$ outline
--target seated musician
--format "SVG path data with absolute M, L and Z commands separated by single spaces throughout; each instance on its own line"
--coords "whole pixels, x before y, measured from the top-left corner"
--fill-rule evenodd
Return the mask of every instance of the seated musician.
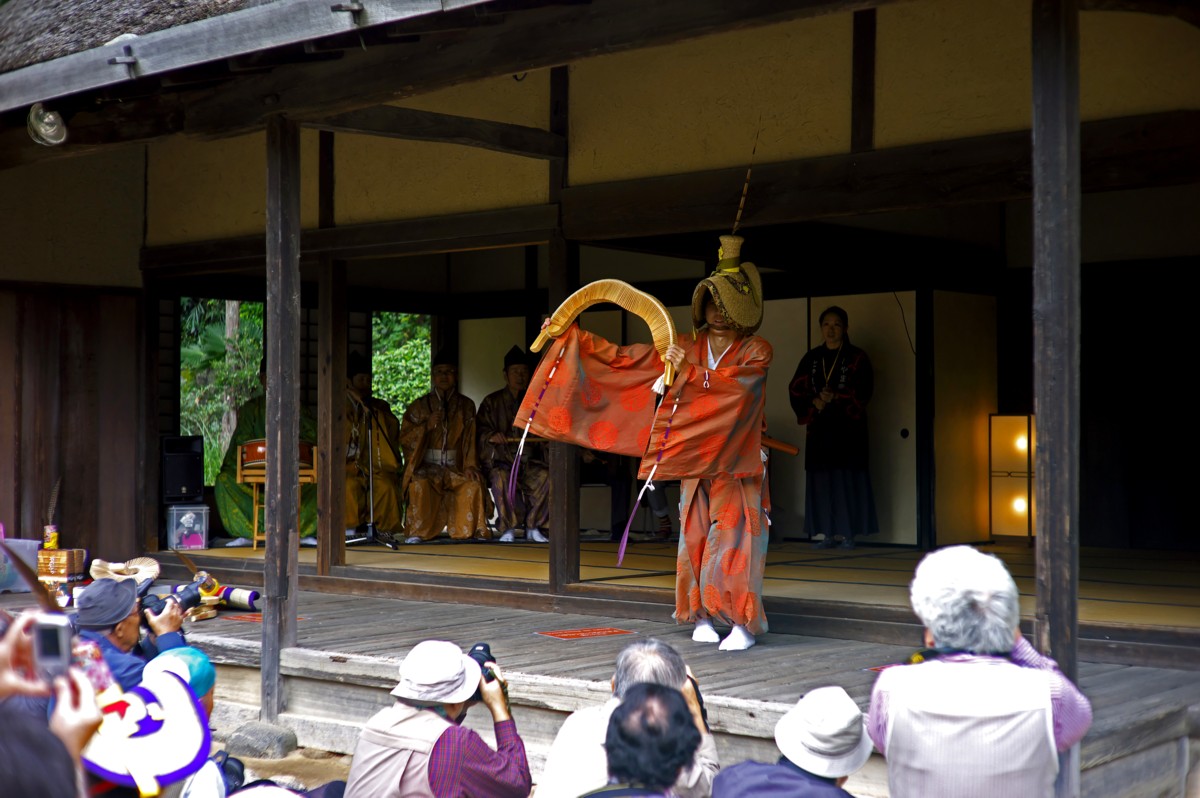
M 400 476 L 403 462 L 399 449 L 400 425 L 388 402 L 372 395 L 371 362 L 359 352 L 351 351 L 347 363 L 347 385 L 345 415 L 347 453 L 345 471 L 346 494 L 344 515 L 347 540 L 354 541 L 364 534 L 372 522 L 378 541 L 389 544 L 402 533 Z
M 452 539 L 490 538 L 484 504 L 484 490 L 478 466 L 475 432 L 475 403 L 457 392 L 457 368 L 452 359 L 439 351 L 432 364 L 432 390 L 411 403 L 404 414 L 400 432 L 400 440 L 406 462 L 403 484 L 407 501 L 405 525 L 405 543 L 420 543 L 437 537 L 444 529 Z
M 512 542 L 520 529 L 524 529 L 528 540 L 540 543 L 549 542 L 542 530 L 547 527 L 549 518 L 549 475 L 545 444 L 527 441 L 518 472 L 518 482 L 511 503 L 507 495 L 507 483 L 518 445 L 511 440 L 514 435 L 513 422 L 529 382 L 531 371 L 529 357 L 515 344 L 505 355 L 504 366 L 505 387 L 488 395 L 480 405 L 476 423 L 481 464 L 498 512 L 497 528 L 503 531 L 499 542 Z
M 234 540 L 231 546 L 251 546 L 254 528 L 253 509 L 253 490 L 251 484 L 237 483 L 238 461 L 238 448 L 248 441 L 266 439 L 265 357 L 260 363 L 259 379 L 263 392 L 240 406 L 237 411 L 235 428 L 224 457 L 214 490 L 218 512 L 225 530 Z M 317 523 L 317 485 L 303 483 L 300 487 L 300 533 L 302 545 L 315 546 Z M 317 436 L 316 419 L 302 406 L 299 419 L 300 441 L 315 442 Z M 258 528 L 263 529 L 265 519 L 260 515 Z M 261 503 L 258 512 L 264 513 Z

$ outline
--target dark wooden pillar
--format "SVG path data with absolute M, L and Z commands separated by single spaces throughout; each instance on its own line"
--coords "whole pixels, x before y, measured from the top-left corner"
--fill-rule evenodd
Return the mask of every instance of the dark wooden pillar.
M 1033 221 L 1034 267 L 1033 282 L 1036 511 L 1037 555 L 1036 645 L 1044 652 L 1056 659 L 1067 678 L 1077 679 L 1077 654 L 1079 418 L 1080 288 L 1080 203 L 1079 22 L 1076 0 L 1034 0 L 1032 7 L 1033 95 Z M 1056 796 L 1079 795 L 1079 746 L 1061 756 Z
M 320 263 L 318 307 L 318 437 L 317 456 L 318 500 L 318 538 L 317 569 L 318 575 L 329 575 L 331 567 L 345 564 L 344 512 L 345 506 L 345 398 L 347 347 L 346 275 L 344 263 L 323 256 Z M 319 134 L 319 228 L 334 227 L 334 133 L 322 130 Z
M 267 122 L 266 283 L 266 313 L 267 339 L 265 532 L 264 599 L 261 663 L 261 721 L 275 722 L 286 706 L 280 671 L 281 650 L 295 645 L 297 596 L 299 487 L 298 483 L 300 292 L 299 257 L 300 223 L 300 142 L 298 125 L 276 115 Z
M 551 589 L 557 592 L 567 584 L 578 582 L 580 573 L 579 514 L 580 475 L 578 453 L 573 445 L 552 442 L 549 446 L 550 516 L 550 548 L 549 572 Z M 556 235 L 549 243 L 550 267 L 549 295 L 551 308 L 555 308 L 579 287 L 579 246 Z
M 579 461 L 575 446 L 553 443 L 549 445 L 550 521 L 549 581 L 552 591 L 559 592 L 566 585 L 579 581 L 580 550 L 579 545 Z M 549 265 L 549 313 L 579 287 L 579 244 L 565 240 L 561 235 L 562 225 L 560 210 L 558 230 L 548 243 Z M 552 69 L 550 79 L 550 131 L 567 139 L 569 112 L 569 67 L 561 66 Z M 549 201 L 558 204 L 566 182 L 566 159 L 551 159 L 549 163 Z
M 524 286 L 527 297 L 536 295 L 538 288 L 539 249 L 537 245 L 529 245 L 524 248 Z M 527 303 L 525 322 L 525 340 L 521 348 L 527 348 L 536 338 L 539 333 L 542 320 L 542 314 L 529 312 Z

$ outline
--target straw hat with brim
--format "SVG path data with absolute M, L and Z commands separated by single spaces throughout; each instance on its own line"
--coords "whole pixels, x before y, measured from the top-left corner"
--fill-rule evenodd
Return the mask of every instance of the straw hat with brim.
M 424 641 L 413 648 L 400 665 L 400 681 L 391 693 L 395 697 L 423 702 L 452 704 L 467 701 L 480 685 L 481 666 L 454 644 L 446 641 Z
M 873 751 L 873 745 L 866 731 L 864 717 L 858 707 L 842 687 L 832 686 L 815 689 L 806 694 L 778 722 L 775 729 L 775 740 L 779 749 L 791 762 L 812 774 L 827 778 L 838 778 L 852 774 L 864 765 Z
M 698 284 L 694 292 L 692 302 L 692 320 L 694 329 L 699 329 L 705 325 L 704 306 L 706 297 L 710 296 L 729 324 L 744 336 L 754 333 L 761 325 L 763 318 L 762 282 L 757 267 L 751 262 L 740 263 L 740 247 L 744 240 L 739 236 L 721 236 L 720 260 L 715 271 Z
M 136 585 L 132 580 L 117 580 L 104 578 L 99 579 L 82 589 L 76 601 L 77 613 L 76 624 L 83 629 L 105 629 L 114 626 L 129 616 L 137 602 Z
M 105 561 L 101 559 L 94 559 L 88 571 L 93 579 L 134 580 L 139 586 L 146 582 L 155 580 L 160 574 L 161 568 L 157 561 L 148 557 L 138 557 L 123 563 Z

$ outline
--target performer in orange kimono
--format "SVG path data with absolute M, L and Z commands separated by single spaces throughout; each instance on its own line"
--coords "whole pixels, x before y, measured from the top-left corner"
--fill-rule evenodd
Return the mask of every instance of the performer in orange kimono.
M 746 650 L 768 627 L 761 600 L 761 585 L 768 540 L 769 507 L 763 438 L 766 377 L 773 353 L 769 343 L 754 333 L 762 323 L 761 279 L 753 263 L 739 263 L 741 237 L 723 235 L 721 260 L 716 270 L 695 288 L 692 306 L 694 335 L 682 337 L 664 353 L 679 372 L 656 411 L 650 386 L 664 369 L 655 347 L 644 345 L 621 347 L 571 326 L 545 353 L 517 416 L 516 425 L 542 437 L 641 458 L 640 479 L 681 480 L 681 535 L 677 558 L 676 621 L 694 624 L 693 640 L 719 643 L 722 650 Z M 714 620 L 734 627 L 722 641 L 713 625 Z

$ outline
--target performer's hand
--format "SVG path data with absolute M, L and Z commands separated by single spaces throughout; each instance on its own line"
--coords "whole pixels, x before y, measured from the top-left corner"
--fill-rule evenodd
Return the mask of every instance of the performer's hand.
M 681 370 L 686 358 L 686 354 L 685 350 L 676 344 L 672 344 L 668 348 L 665 354 L 665 359 L 673 365 L 677 371 Z
M 427 420 L 426 425 L 428 429 L 432 430 L 441 425 L 444 415 L 440 407 L 434 411 Z
M 497 432 L 488 437 L 487 441 L 492 444 L 502 446 L 507 443 L 507 439 L 503 433 Z
M 820 397 L 822 401 L 826 404 L 830 403 L 834 400 L 835 396 L 834 392 L 828 388 L 826 388 L 821 391 Z

